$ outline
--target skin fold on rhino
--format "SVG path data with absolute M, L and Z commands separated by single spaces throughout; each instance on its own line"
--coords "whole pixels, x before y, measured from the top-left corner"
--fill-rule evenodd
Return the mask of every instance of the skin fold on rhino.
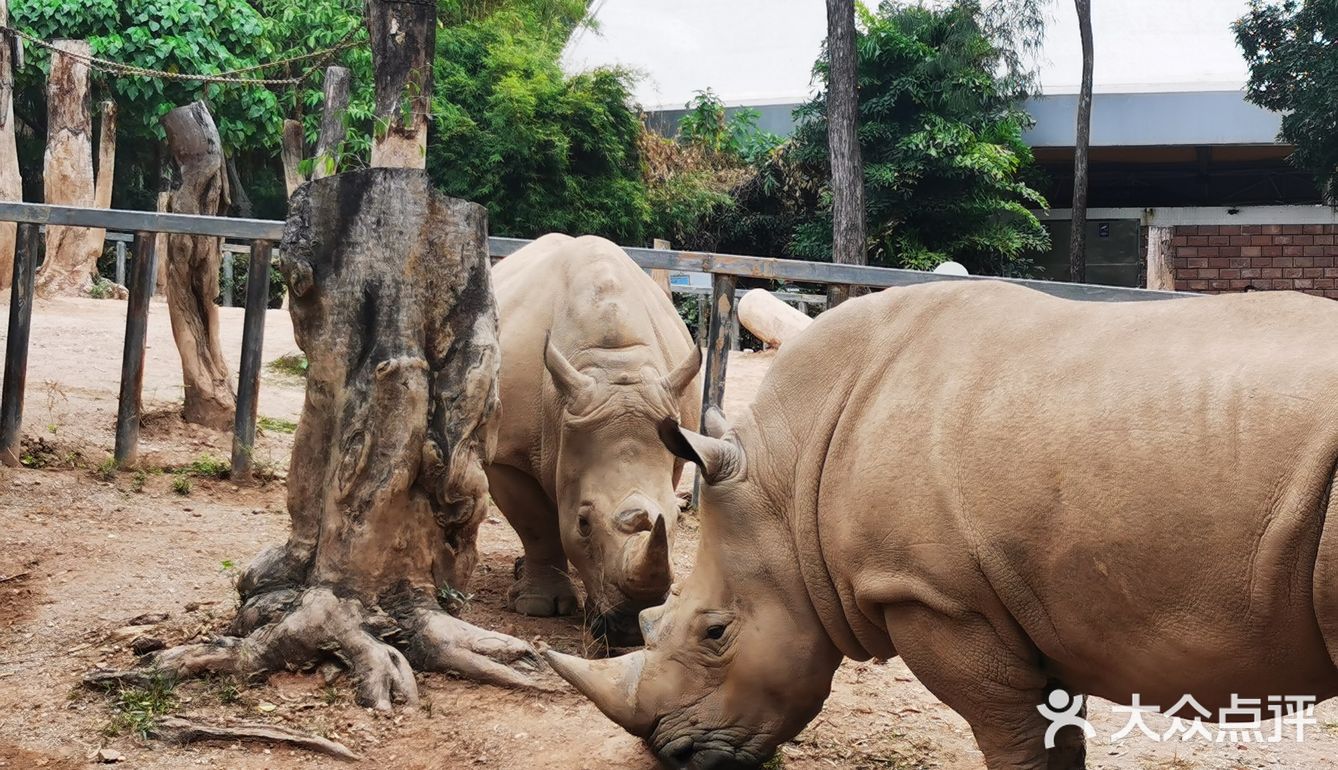
M 678 511 L 676 489 L 684 464 L 668 452 L 657 436 L 656 425 L 666 419 L 695 423 L 700 410 L 700 352 L 667 295 L 620 249 L 607 239 L 546 235 L 501 261 L 492 271 L 500 318 L 501 374 L 501 422 L 495 460 L 486 468 L 492 498 L 521 538 L 525 554 L 508 597 L 512 610 L 538 617 L 575 612 L 579 603 L 566 567 L 573 563 L 584 584 L 586 621 L 594 635 L 617 647 L 641 643 L 636 613 L 663 601 L 672 580 L 670 556 Z
M 819 713 L 840 660 L 901 657 L 925 686 L 969 722 L 990 770 L 1067 770 L 1085 765 L 1084 737 L 1069 727 L 1046 749 L 1047 721 L 1037 709 L 1054 690 L 1170 708 L 1188 694 L 1216 717 L 1232 697 L 1312 696 L 1320 702 L 1338 694 L 1338 524 L 1324 525 L 1338 453 L 1338 304 L 1304 295 L 1275 293 L 1134 303 L 1076 303 L 999 282 L 951 282 L 883 292 L 843 304 L 782 349 L 752 406 L 731 427 L 713 410 L 703 436 L 663 422 L 661 435 L 673 452 L 700 465 L 704 479 L 701 541 L 694 570 L 664 606 L 641 613 L 645 650 L 596 662 L 549 653 L 554 669 L 674 768 L 755 767 Z

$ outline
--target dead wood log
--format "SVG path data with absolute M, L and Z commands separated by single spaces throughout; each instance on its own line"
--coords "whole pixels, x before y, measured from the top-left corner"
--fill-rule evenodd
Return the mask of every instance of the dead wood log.
M 299 168 L 304 155 L 304 144 L 303 127 L 300 121 L 294 120 L 284 120 L 282 133 L 281 152 L 286 189 L 289 199 L 306 180 Z
M 764 289 L 755 289 L 748 292 L 739 300 L 738 315 L 740 323 L 758 338 L 773 347 L 779 348 L 784 342 L 798 335 L 812 323 L 812 319 L 797 309 L 778 299 Z
M 0 201 L 22 201 L 22 183 L 18 161 L 13 106 L 13 65 L 10 39 L 0 32 Z M 12 281 L 17 229 L 13 222 L 0 222 L 0 290 L 8 288 Z M 8 0 L 0 0 L 0 26 L 8 26 Z
M 359 703 L 381 709 L 418 700 L 413 669 L 454 672 L 483 682 L 533 687 L 540 660 L 525 641 L 476 628 L 442 609 L 454 591 L 465 591 L 476 561 L 476 533 L 486 511 L 487 480 L 482 468 L 495 442 L 499 357 L 496 310 L 491 289 L 484 208 L 434 192 L 424 171 L 374 168 L 304 184 L 291 201 L 280 266 L 290 286 L 295 337 L 310 363 L 304 409 L 295 438 L 289 476 L 290 539 L 261 553 L 237 582 L 242 605 L 227 638 L 153 653 L 141 669 L 120 673 L 119 682 L 136 671 L 186 677 L 212 672 L 255 678 L 275 671 L 339 660 L 353 670 Z
M 89 69 L 85 61 L 74 57 L 92 55 L 89 42 L 78 40 L 60 40 L 55 43 L 48 82 L 48 139 L 44 160 L 44 197 L 47 204 L 90 207 L 94 204 L 95 186 L 91 138 L 92 134 L 89 87 Z M 86 294 L 91 285 L 103 244 L 99 235 L 87 228 L 47 227 L 45 259 L 36 276 L 36 293 L 43 297 Z
M 151 736 L 170 743 L 181 745 L 203 741 L 224 741 L 231 742 L 245 740 L 284 744 L 333 757 L 345 761 L 357 761 L 362 758 L 341 743 L 314 735 L 295 731 L 273 725 L 254 723 L 241 723 L 229 726 L 215 725 L 181 717 L 161 717 L 155 721 L 149 732 Z
M 432 67 L 435 50 L 436 6 L 432 3 L 408 3 L 389 0 L 369 0 L 366 11 L 375 72 L 375 127 L 371 155 L 371 166 L 425 169 L 428 128 L 432 91 Z
M 235 399 L 219 339 L 219 318 L 214 299 L 219 294 L 220 238 L 172 234 L 167 238 L 167 294 L 172 330 L 181 357 L 185 395 L 183 416 L 186 421 L 220 430 L 232 429 L 235 413 Z M 180 174 L 179 186 L 171 193 L 170 209 L 175 213 L 217 216 L 225 209 L 225 172 L 219 133 L 204 102 L 197 102 L 170 111 L 162 120 L 170 152 Z

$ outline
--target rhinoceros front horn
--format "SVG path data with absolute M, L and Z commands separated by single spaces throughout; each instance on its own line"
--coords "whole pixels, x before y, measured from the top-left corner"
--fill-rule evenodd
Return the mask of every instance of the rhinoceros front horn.
M 543 655 L 554 671 L 590 700 L 610 719 L 634 735 L 645 739 L 650 731 L 651 720 L 637 714 L 637 690 L 646 659 L 644 650 L 615 658 L 592 661 L 548 650 Z
M 631 598 L 652 601 L 661 600 L 670 587 L 672 576 L 667 528 L 664 516 L 660 515 L 656 519 L 651 531 L 636 536 L 628 543 L 624 566 L 624 585 L 619 587 Z

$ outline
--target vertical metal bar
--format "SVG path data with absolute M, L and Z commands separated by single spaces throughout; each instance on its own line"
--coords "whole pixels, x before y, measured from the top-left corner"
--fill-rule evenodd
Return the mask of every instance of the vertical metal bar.
M 142 404 L 141 400 L 149 307 L 153 291 L 156 265 L 155 233 L 141 231 L 135 233 L 131 280 L 129 292 L 117 419 L 114 458 L 118 468 L 133 465 L 137 459 Z
M 235 256 L 233 252 L 225 250 L 222 253 L 222 264 L 223 284 L 224 288 L 223 295 L 223 307 L 234 307 L 234 260 Z
M 239 374 L 231 464 L 231 478 L 236 484 L 250 480 L 252 474 L 253 456 L 258 410 L 258 398 L 265 316 L 267 305 L 272 244 L 267 241 L 256 241 L 252 243 L 247 276 L 247 286 L 241 361 Z
M 735 295 L 737 278 L 731 275 L 712 274 L 711 314 L 706 351 L 705 379 L 702 403 L 702 425 L 704 426 L 706 412 L 713 407 L 720 407 L 723 401 L 729 352 L 736 343 L 737 303 Z M 700 473 L 694 479 L 693 503 L 696 508 L 700 500 Z
M 116 241 L 115 246 L 116 261 L 115 264 L 115 282 L 121 286 L 125 286 L 126 274 L 126 245 L 124 241 Z
M 0 398 L 0 462 L 12 467 L 20 464 L 22 416 L 26 382 L 27 365 L 39 235 L 39 227 L 33 224 L 19 224 L 18 229 L 10 299 L 3 388 Z

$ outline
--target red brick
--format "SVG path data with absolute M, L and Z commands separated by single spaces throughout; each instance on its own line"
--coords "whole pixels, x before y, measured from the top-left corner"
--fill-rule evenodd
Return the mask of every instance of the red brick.
M 1175 284 L 1175 290 L 1181 292 L 1190 291 L 1189 282 L 1176 279 Z
M 1245 246 L 1241 248 L 1241 257 L 1262 257 L 1262 252 L 1261 247 L 1255 246 Z
M 1232 289 L 1244 289 L 1251 286 L 1253 284 L 1248 280 L 1231 280 L 1230 285 Z
M 1330 289 L 1335 287 L 1335 279 L 1329 278 L 1318 278 L 1314 281 L 1316 289 Z
M 1187 258 L 1193 258 L 1199 256 L 1197 247 L 1191 246 L 1187 246 L 1179 249 L 1176 253 L 1176 257 Z
M 1262 270 L 1262 278 L 1267 279 L 1274 279 L 1282 277 L 1282 268 L 1268 267 Z
M 1303 269 L 1302 276 L 1306 278 L 1321 278 L 1323 275 L 1323 268 L 1317 267 L 1304 267 Z
M 1306 246 L 1314 244 L 1314 236 L 1310 235 L 1298 235 L 1292 237 L 1292 243 L 1296 245 L 1301 245 Z
M 1199 235 L 1203 235 L 1214 236 L 1218 234 L 1218 227 L 1214 225 L 1200 225 L 1197 231 Z
M 1285 278 L 1294 279 L 1301 278 L 1303 269 L 1294 267 L 1283 268 L 1283 277 Z
M 1294 286 L 1299 289 L 1308 289 L 1313 288 L 1313 279 L 1305 278 L 1297 278 L 1294 282 Z
M 1335 236 L 1331 234 L 1319 235 L 1314 236 L 1314 243 L 1317 245 L 1333 245 L 1335 241 Z
M 1292 245 L 1296 243 L 1294 239 L 1298 236 L 1286 235 L 1279 235 L 1272 238 L 1274 245 Z
M 1262 232 L 1267 235 L 1274 235 L 1281 234 L 1283 231 L 1282 226 L 1278 225 L 1264 225 L 1262 228 Z
M 1188 268 L 1203 268 L 1208 267 L 1209 260 L 1205 258 L 1193 258 L 1185 260 L 1185 266 Z
M 1314 263 L 1316 267 L 1331 267 L 1335 266 L 1335 258 L 1330 256 L 1323 257 L 1315 257 Z
M 1301 267 L 1305 268 L 1314 266 L 1313 262 L 1314 258 L 1302 256 L 1300 257 L 1295 257 L 1292 262 L 1294 267 Z
M 1324 277 L 1331 278 L 1338 278 L 1338 267 L 1325 267 L 1324 270 Z
M 1258 246 L 1269 246 L 1274 245 L 1274 236 L 1258 235 L 1250 237 L 1251 245 Z
M 1338 289 L 1333 290 L 1324 290 L 1324 297 L 1329 298 L 1338 299 Z
M 1307 257 L 1323 257 L 1328 251 L 1325 246 L 1319 245 L 1310 245 L 1308 246 L 1303 246 L 1303 254 Z
M 1241 257 L 1241 246 L 1221 246 L 1219 252 L 1220 256 L 1230 258 Z
M 1300 235 L 1305 231 L 1302 225 L 1283 225 L 1281 233 L 1289 235 Z
M 1222 257 L 1212 258 L 1208 260 L 1208 267 L 1213 268 L 1227 268 L 1232 266 L 1229 259 Z
M 1229 237 L 1230 245 L 1237 246 L 1247 246 L 1251 245 L 1251 236 L 1241 235 L 1234 235 Z
M 1231 288 L 1229 281 L 1218 280 L 1210 281 L 1210 288 L 1217 290 L 1225 290 Z
M 1290 257 L 1281 257 L 1273 259 L 1272 265 L 1273 267 L 1288 268 L 1293 266 L 1293 259 Z
M 1197 226 L 1176 225 L 1173 230 L 1173 236 L 1186 236 L 1197 235 Z
M 1201 269 L 1197 271 L 1197 278 L 1202 279 L 1214 279 L 1219 277 L 1219 270 L 1214 268 L 1208 269 Z
M 1193 235 L 1187 237 L 1187 245 L 1192 246 L 1205 246 L 1209 245 L 1210 237 L 1205 235 Z
M 1188 236 L 1176 235 L 1171 240 L 1171 246 L 1174 248 L 1180 247 L 1188 245 Z
M 1235 236 L 1241 233 L 1241 225 L 1220 225 L 1217 232 L 1221 235 Z
M 1241 271 L 1238 269 L 1224 269 L 1219 271 L 1219 278 L 1228 280 L 1241 278 Z
M 1213 246 L 1226 246 L 1230 245 L 1231 241 L 1230 237 L 1223 235 L 1214 235 L 1209 237 L 1208 245 Z
M 1304 247 L 1299 245 L 1283 246 L 1283 253 L 1284 257 L 1297 257 L 1302 256 Z
M 1325 293 L 1321 290 L 1317 289 L 1304 289 L 1303 293 L 1314 296 L 1323 297 Z
M 1259 278 L 1262 277 L 1262 271 L 1258 268 L 1248 268 L 1240 270 L 1241 277 L 1247 279 Z
M 1324 231 L 1324 225 L 1315 224 L 1313 225 L 1306 225 L 1302 227 L 1305 234 L 1322 234 Z
M 1204 280 L 1192 280 L 1188 282 L 1188 289 L 1192 291 L 1202 291 L 1209 288 L 1208 282 Z
M 1220 256 L 1220 247 L 1210 246 L 1205 247 L 1200 247 L 1198 250 L 1198 256 L 1209 257 L 1211 258 Z
M 1228 259 L 1230 268 L 1247 268 L 1251 266 L 1249 258 L 1238 257 Z
M 1242 226 L 1241 230 L 1242 234 L 1249 235 L 1257 235 L 1262 233 L 1262 226 L 1258 225 L 1249 225 L 1247 226 Z
M 1270 245 L 1262 247 L 1262 253 L 1264 257 L 1278 257 L 1282 256 L 1282 246 Z

